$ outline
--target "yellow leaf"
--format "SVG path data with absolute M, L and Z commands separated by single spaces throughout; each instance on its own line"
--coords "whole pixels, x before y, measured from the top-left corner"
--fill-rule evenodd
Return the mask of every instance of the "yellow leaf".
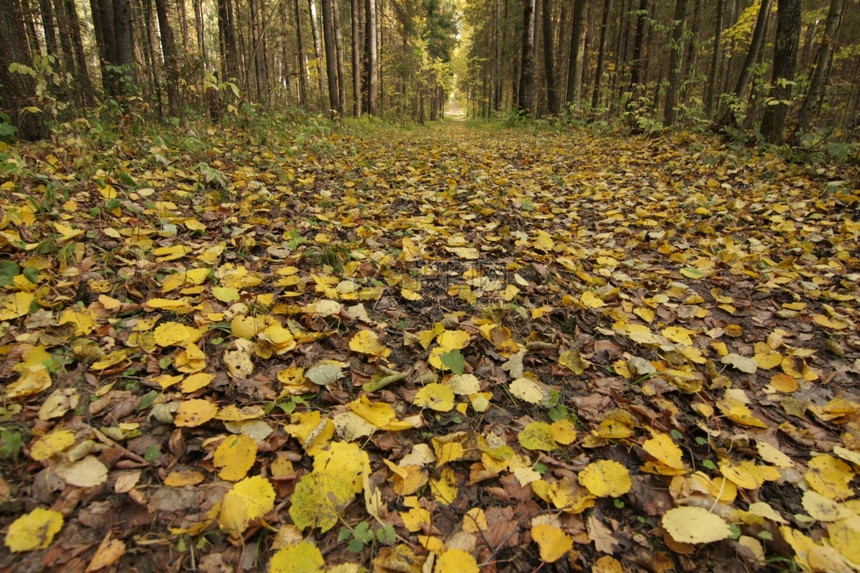
M 0 301 L 0 321 L 13 320 L 29 313 L 33 302 L 35 301 L 35 296 L 28 292 L 19 291 L 12 294 L 4 295 Z
M 530 422 L 518 435 L 518 442 L 525 448 L 529 450 L 534 450 L 551 451 L 557 449 L 558 445 L 554 438 L 552 428 L 549 424 L 542 422 Z
M 534 245 L 536 249 L 548 252 L 553 251 L 555 244 L 551 236 L 547 232 L 543 231 L 537 231 L 537 236 L 534 241 Z
M 153 253 L 157 258 L 156 260 L 160 262 L 165 262 L 175 260 L 183 257 L 190 252 L 190 249 L 184 245 L 174 245 L 154 249 Z
M 759 488 L 766 481 L 774 480 L 779 478 L 780 474 L 778 470 L 770 466 L 760 466 L 749 460 L 742 461 L 734 464 L 726 460 L 721 460 L 718 464 L 721 474 L 739 487 L 749 490 L 754 490 Z
M 860 516 L 852 515 L 853 516 L 831 523 L 828 527 L 828 534 L 831 545 L 845 558 L 853 564 L 860 564 Z
M 589 464 L 579 473 L 578 478 L 579 482 L 588 489 L 591 494 L 598 497 L 619 497 L 627 493 L 632 486 L 629 470 L 621 464 L 612 460 L 601 460 Z
M 191 393 L 207 386 L 215 377 L 213 374 L 200 372 L 199 373 L 193 374 L 189 376 L 182 381 L 181 388 L 181 393 Z
M 684 469 L 683 456 L 683 452 L 673 441 L 670 435 L 660 432 L 652 431 L 653 438 L 646 440 L 643 444 L 643 449 L 653 457 L 670 468 L 679 469 Z
M 270 482 L 262 476 L 254 476 L 238 481 L 224 497 L 218 519 L 222 529 L 226 531 L 233 537 L 239 537 L 244 531 L 252 520 L 260 518 L 273 509 L 275 498 L 275 492 Z
M 391 350 L 384 346 L 379 340 L 375 332 L 368 330 L 361 330 L 351 339 L 349 345 L 350 349 L 356 352 L 385 358 L 391 353 Z
M 254 439 L 243 434 L 229 436 L 221 442 L 214 452 L 213 463 L 216 468 L 220 468 L 218 475 L 222 480 L 235 482 L 243 479 L 255 462 L 257 450 L 257 445 Z
M 661 519 L 662 526 L 676 542 L 696 544 L 701 543 L 708 543 L 725 539 L 732 537 L 732 530 L 723 519 L 703 508 L 691 506 L 670 509 Z
M 563 445 L 569 445 L 576 439 L 577 433 L 574 425 L 572 421 L 568 419 L 563 419 L 552 423 L 551 426 L 551 430 L 554 441 Z
M 445 330 L 439 334 L 436 340 L 441 347 L 446 351 L 465 348 L 470 343 L 470 334 L 461 330 Z
M 237 288 L 218 286 L 216 286 L 211 289 L 212 294 L 218 301 L 229 304 L 240 299 L 240 294 Z
M 441 470 L 439 479 L 430 479 L 430 488 L 435 500 L 442 505 L 449 505 L 456 501 L 458 493 L 458 480 L 450 466 L 446 466 Z
M 196 427 L 201 425 L 214 418 L 218 411 L 218 406 L 208 400 L 202 399 L 194 399 L 183 401 L 178 408 L 174 420 L 174 424 L 179 427 Z
M 196 485 L 202 482 L 206 478 L 203 474 L 194 470 L 174 470 L 164 478 L 164 485 L 172 487 L 182 487 L 188 485 Z
M 29 513 L 19 517 L 9 525 L 4 542 L 11 552 L 23 552 L 46 548 L 51 545 L 54 537 L 62 528 L 64 522 L 62 514 L 56 511 L 36 508 Z
M 79 487 L 92 487 L 100 485 L 106 481 L 108 476 L 108 469 L 99 459 L 92 455 L 87 455 L 81 459 L 69 464 L 62 464 L 55 466 L 54 470 L 67 484 Z
M 144 307 L 148 309 L 164 310 L 181 314 L 185 314 L 189 313 L 193 310 L 191 305 L 188 300 L 184 299 L 177 300 L 158 298 L 148 299 L 144 304 Z
M 40 420 L 45 421 L 61 417 L 70 410 L 75 409 L 78 405 L 80 398 L 78 391 L 73 388 L 66 388 L 56 390 L 49 396 L 45 400 L 40 408 L 38 415 Z
M 586 308 L 595 309 L 605 306 L 605 302 L 596 295 L 592 291 L 587 291 L 582 294 L 580 298 L 582 305 L 586 307 Z
M 345 442 L 332 442 L 314 456 L 313 472 L 333 474 L 350 483 L 354 493 L 360 493 L 362 489 L 362 475 L 364 468 L 369 465 L 369 458 L 367 453 L 360 448 L 358 444 Z
M 38 439 L 32 446 L 30 450 L 30 456 L 33 460 L 40 461 L 44 461 L 65 450 L 75 443 L 75 436 L 71 431 L 62 429 L 45 435 Z
M 826 498 L 837 500 L 854 497 L 855 492 L 849 485 L 855 475 L 850 466 L 841 460 L 826 454 L 816 456 L 810 460 L 805 477 L 811 488 Z
M 245 379 L 250 377 L 254 371 L 254 366 L 251 353 L 253 345 L 251 342 L 243 339 L 234 340 L 235 349 L 225 351 L 223 358 L 225 364 L 229 375 L 235 379 Z
M 308 527 L 319 527 L 323 534 L 336 525 L 342 512 L 354 497 L 354 492 L 352 484 L 338 476 L 327 473 L 312 472 L 302 477 L 296 486 L 289 511 L 290 516 L 297 527 L 302 530 Z
M 269 573 L 322 573 L 326 570 L 323 556 L 320 550 L 309 540 L 304 540 L 296 544 L 280 549 L 272 558 L 269 565 Z
M 303 413 L 293 414 L 291 418 L 291 424 L 284 426 L 286 432 L 296 438 L 311 456 L 315 454 L 325 446 L 334 434 L 334 425 L 328 417 L 323 419 L 319 411 L 315 410 L 311 410 Z
M 450 549 L 441 553 L 435 564 L 434 573 L 479 573 L 480 570 L 476 560 L 471 554 L 461 549 Z
M 56 230 L 61 236 L 57 242 L 61 244 L 68 242 L 84 235 L 84 231 L 80 229 L 75 229 L 61 223 L 53 222 L 53 225 Z
M 423 387 L 417 392 L 413 401 L 414 405 L 420 407 L 427 407 L 434 410 L 442 412 L 447 412 L 453 409 L 455 396 L 453 391 L 447 385 L 436 383 L 432 383 Z
M 447 378 L 443 383 L 453 391 L 455 395 L 470 395 L 478 393 L 480 389 L 480 383 L 477 377 L 472 374 L 464 374 L 460 375 L 453 375 Z
M 788 468 L 793 467 L 794 464 L 790 457 L 785 454 L 776 447 L 766 442 L 758 441 L 756 445 L 757 450 L 762 460 L 777 467 L 784 468 Z
M 538 545 L 541 559 L 548 563 L 552 563 L 560 559 L 572 549 L 573 545 L 573 540 L 566 534 L 556 526 L 546 523 L 540 523 L 533 526 L 531 530 L 532 537 Z
M 489 528 L 485 511 L 479 507 L 473 507 L 465 513 L 462 523 L 462 530 L 464 531 L 476 533 L 480 531 L 487 531 Z
M 522 377 L 516 379 L 510 383 L 509 389 L 512 395 L 526 402 L 533 404 L 539 404 L 544 398 L 544 389 L 540 384 L 528 378 Z
M 682 327 L 672 326 L 674 327 L 668 327 L 662 330 L 661 334 L 671 341 L 679 344 L 692 345 L 693 343 L 691 336 L 696 332 Z
M 754 416 L 750 408 L 740 401 L 730 396 L 727 396 L 722 399 L 717 401 L 716 405 L 729 419 L 739 424 L 750 427 L 767 428 L 767 424 Z
M 579 351 L 577 350 L 564 351 L 559 355 L 558 364 L 570 370 L 576 375 L 582 374 L 589 364 L 583 360 Z
M 110 530 L 98 547 L 95 554 L 84 572 L 88 573 L 108 567 L 116 563 L 126 552 L 126 546 L 123 541 L 116 539 L 112 539 Z
M 158 326 L 155 330 L 154 334 L 156 344 L 162 347 L 175 346 L 183 346 L 197 342 L 201 337 L 203 333 L 200 329 L 195 328 L 176 322 L 167 322 Z

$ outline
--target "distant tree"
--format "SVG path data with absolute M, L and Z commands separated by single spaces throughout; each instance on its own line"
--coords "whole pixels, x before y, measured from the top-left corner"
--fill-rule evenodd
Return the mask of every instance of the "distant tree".
M 581 97 L 582 85 L 582 76 L 584 64 L 584 48 L 582 40 L 585 32 L 585 10 L 587 6 L 586 0 L 574 0 L 571 29 L 570 53 L 568 65 L 567 88 L 565 100 L 568 106 L 579 106 Z
M 596 65 L 595 78 L 592 97 L 592 107 L 596 109 L 600 103 L 600 93 L 604 70 L 606 51 L 606 45 L 609 13 L 611 0 L 604 0 L 601 20 L 600 37 L 598 47 L 598 57 Z
M 679 93 L 682 75 L 683 40 L 688 0 L 676 0 L 672 24 L 671 42 L 669 46 L 670 61 L 669 66 L 669 80 L 666 95 L 663 122 L 665 126 L 672 126 L 675 122 L 677 115 L 678 93 Z
M 365 35 L 365 63 L 366 107 L 369 114 L 374 115 L 378 114 L 378 72 L 377 45 L 378 41 L 377 30 L 377 21 L 376 0 L 366 0 L 365 9 L 365 22 L 366 26 Z
M 544 0 L 542 8 L 542 21 L 543 41 L 544 63 L 544 72 L 546 84 L 547 100 L 547 104 L 548 112 L 552 115 L 558 115 L 560 108 L 558 97 L 558 90 L 554 58 L 553 32 L 552 19 L 552 0 Z
M 778 0 L 777 19 L 777 26 L 773 60 L 773 70 L 768 104 L 762 117 L 761 132 L 767 142 L 776 143 L 782 140 L 792 92 L 792 85 L 794 78 L 802 20 L 802 0 Z
M 32 65 L 32 58 L 29 52 L 23 18 L 18 9 L 18 3 L 6 0 L 1 0 L 0 5 L 0 106 L 9 116 L 13 125 L 17 128 L 17 137 L 24 140 L 35 140 L 44 138 L 49 134 L 41 112 L 37 113 L 31 112 L 26 108 L 36 106 L 35 95 L 35 79 L 27 74 L 10 72 L 10 65 L 17 63 L 28 67 Z
M 801 139 L 808 129 L 814 112 L 824 92 L 825 80 L 829 72 L 834 47 L 842 18 L 845 0 L 830 0 L 830 4 L 824 32 L 817 54 L 809 83 L 809 87 L 798 117 L 798 124 L 794 134 L 796 143 L 800 143 Z
M 343 112 L 342 103 L 340 99 L 340 95 L 337 64 L 337 57 L 335 39 L 335 32 L 333 10 L 333 0 L 321 0 L 323 21 L 323 32 L 325 48 L 326 70 L 326 75 L 328 83 L 329 99 L 329 108 L 332 114 L 336 116 L 341 116 Z
M 353 113 L 355 117 L 360 117 L 362 110 L 361 85 L 361 38 L 360 11 L 361 9 L 360 0 L 350 0 L 351 17 L 352 51 L 352 77 L 354 101 L 353 102 Z
M 167 74 L 166 88 L 168 96 L 168 105 L 170 114 L 175 116 L 179 113 L 180 103 L 180 85 L 178 57 L 173 30 L 168 16 L 169 12 L 169 0 L 155 0 L 155 4 L 159 27 L 164 63 Z
M 534 49 L 534 32 L 535 0 L 523 0 L 523 22 L 521 52 L 521 65 L 518 95 L 518 108 L 524 115 L 528 116 L 534 111 L 533 106 L 535 66 Z
M 134 51 L 134 44 L 130 1 L 126 0 L 90 0 L 95 34 L 100 56 L 103 86 L 106 93 L 113 97 L 127 96 L 136 78 Z

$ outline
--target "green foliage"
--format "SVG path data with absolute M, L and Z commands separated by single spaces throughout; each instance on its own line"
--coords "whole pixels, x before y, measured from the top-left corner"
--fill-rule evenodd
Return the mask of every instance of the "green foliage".
M 338 542 L 348 541 L 348 550 L 353 553 L 360 553 L 367 545 L 374 547 L 377 543 L 383 545 L 394 545 L 397 540 L 396 531 L 392 525 L 381 525 L 373 528 L 366 522 L 361 522 L 351 529 L 347 526 L 343 526 L 338 533 Z
M 0 111 L 0 142 L 11 144 L 16 140 L 15 135 L 18 129 L 13 125 L 12 125 L 10 117 L 6 114 Z
M 446 352 L 441 355 L 441 360 L 442 364 L 449 368 L 454 374 L 459 375 L 463 374 L 465 367 L 465 359 L 459 349 L 456 349 Z
M 24 439 L 23 433 L 21 429 L 16 427 L 4 427 L 0 429 L 0 459 L 5 460 L 16 460 L 23 447 Z

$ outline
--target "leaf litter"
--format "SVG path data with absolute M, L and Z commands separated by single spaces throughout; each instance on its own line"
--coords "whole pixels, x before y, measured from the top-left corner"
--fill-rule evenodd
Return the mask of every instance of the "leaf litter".
M 813 168 L 683 134 L 621 140 L 589 134 L 474 130 L 448 125 L 421 132 L 364 126 L 264 146 L 237 129 L 208 130 L 193 149 L 159 136 L 103 149 L 72 135 L 59 136 L 54 146 L 27 146 L 24 162 L 4 171 L 0 208 L 0 389 L 0 431 L 3 567 L 103 570 L 129 567 L 142 553 L 159 570 L 199 569 L 377 571 L 532 570 L 543 561 L 576 570 L 762 569 L 787 560 L 812 571 L 858 569 L 860 433 L 858 302 L 858 173 L 847 166 Z

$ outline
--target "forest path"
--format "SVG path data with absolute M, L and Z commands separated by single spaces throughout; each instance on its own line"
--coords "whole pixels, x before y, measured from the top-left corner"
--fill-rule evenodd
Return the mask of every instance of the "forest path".
M 817 170 L 684 134 L 620 138 L 573 130 L 497 129 L 450 121 L 428 127 L 395 128 L 369 122 L 338 130 L 216 129 L 101 141 L 58 135 L 60 145 L 27 147 L 2 183 L 0 291 L 0 423 L 0 526 L 13 553 L 0 553 L 0 571 L 83 570 L 94 558 L 119 570 L 238 570 L 357 569 L 459 571 L 534 571 L 545 561 L 567 560 L 564 570 L 756 570 L 770 559 L 795 559 L 805 568 L 814 549 L 830 566 L 856 554 L 857 488 L 860 346 L 857 334 L 860 236 L 855 169 L 838 166 Z

